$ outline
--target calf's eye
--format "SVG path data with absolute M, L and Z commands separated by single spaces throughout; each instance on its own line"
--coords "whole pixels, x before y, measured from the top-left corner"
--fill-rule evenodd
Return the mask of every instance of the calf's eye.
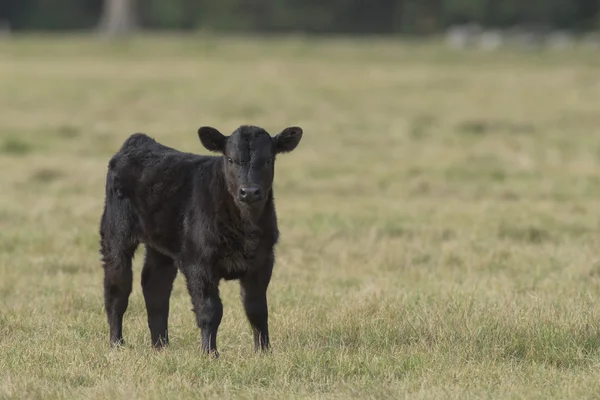
M 267 159 L 265 163 L 268 165 L 271 164 L 272 160 L 272 158 L 268 158 L 270 159 Z
M 233 160 L 231 158 L 227 158 L 227 160 L 229 164 L 233 164 Z

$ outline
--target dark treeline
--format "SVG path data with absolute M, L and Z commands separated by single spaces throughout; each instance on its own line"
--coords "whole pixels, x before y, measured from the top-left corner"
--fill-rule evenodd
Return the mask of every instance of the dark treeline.
M 484 26 L 502 28 L 516 25 L 582 31 L 600 28 L 600 0 L 329 0 L 138 0 L 136 10 L 137 25 L 149 29 L 179 29 L 183 30 L 204 29 L 227 31 L 336 33 L 389 33 L 422 34 L 441 31 L 451 25 L 469 22 L 479 23 Z M 14 30 L 73 30 L 94 28 L 98 25 L 105 0 L 0 0 L 0 18 Z

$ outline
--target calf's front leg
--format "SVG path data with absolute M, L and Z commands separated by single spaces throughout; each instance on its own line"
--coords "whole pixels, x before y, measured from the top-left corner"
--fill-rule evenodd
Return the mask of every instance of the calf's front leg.
M 244 307 L 246 315 L 253 331 L 254 345 L 255 352 L 268 350 L 270 346 L 269 339 L 268 319 L 267 290 L 268 282 L 254 277 L 255 278 L 243 279 L 240 282 L 242 303 Z
M 219 356 L 216 344 L 217 332 L 223 316 L 223 306 L 219 295 L 218 282 L 212 282 L 204 276 L 193 272 L 195 270 L 187 269 L 183 271 L 186 278 L 187 286 L 190 295 L 198 326 L 201 330 L 202 346 L 202 352 L 218 357 Z M 193 267 L 195 269 L 201 267 Z

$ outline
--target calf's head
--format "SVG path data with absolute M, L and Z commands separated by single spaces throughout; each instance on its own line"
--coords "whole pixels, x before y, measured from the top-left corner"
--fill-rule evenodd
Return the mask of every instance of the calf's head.
M 213 152 L 217 152 L 223 154 L 223 162 L 224 174 L 228 190 L 238 206 L 246 208 L 250 207 L 257 208 L 264 204 L 271 190 L 274 177 L 274 162 L 277 154 L 294 151 L 301 139 L 303 132 L 300 127 L 288 127 L 273 137 L 263 129 L 255 126 L 241 126 L 230 135 L 226 136 L 213 127 L 201 127 L 197 132 L 204 147 Z

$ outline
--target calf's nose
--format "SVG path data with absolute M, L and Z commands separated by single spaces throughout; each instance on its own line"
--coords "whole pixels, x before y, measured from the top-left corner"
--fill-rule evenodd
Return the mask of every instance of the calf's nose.
M 240 200 L 247 203 L 251 203 L 255 202 L 259 200 L 261 196 L 260 188 L 256 187 L 241 187 L 239 191 L 239 196 Z

